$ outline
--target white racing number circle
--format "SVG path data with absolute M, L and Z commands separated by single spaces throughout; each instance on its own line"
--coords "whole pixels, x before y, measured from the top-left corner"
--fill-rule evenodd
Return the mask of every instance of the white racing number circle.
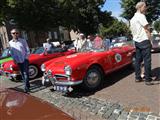
M 115 56 L 116 63 L 117 62 L 121 62 L 122 58 L 122 56 L 121 55 L 117 53 Z

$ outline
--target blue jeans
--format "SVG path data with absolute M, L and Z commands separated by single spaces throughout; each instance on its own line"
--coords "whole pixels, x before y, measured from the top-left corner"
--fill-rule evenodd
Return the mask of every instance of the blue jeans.
M 18 64 L 22 77 L 25 87 L 25 90 L 28 91 L 29 91 L 30 86 L 29 79 L 29 62 L 26 58 L 25 61 L 22 63 L 18 63 Z
M 151 47 L 152 47 L 150 42 L 149 40 L 145 40 L 145 41 L 138 43 L 139 42 L 135 42 L 136 51 L 136 55 L 135 68 L 135 73 L 136 79 L 140 79 L 141 77 L 141 64 L 143 60 L 144 62 L 145 78 L 146 81 L 150 81 L 152 80 L 151 75 Z

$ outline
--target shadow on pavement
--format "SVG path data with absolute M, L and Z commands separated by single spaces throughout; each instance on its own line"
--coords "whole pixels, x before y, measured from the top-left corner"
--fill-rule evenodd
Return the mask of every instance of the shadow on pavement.
M 51 86 L 51 83 L 45 84 L 45 86 L 42 85 L 42 80 L 37 79 L 33 81 L 30 81 L 30 89 L 31 93 L 34 93 L 44 89 L 46 89 L 46 88 Z M 13 88 L 12 89 L 22 92 L 23 92 L 24 86 L 24 84 L 20 84 L 22 85 L 19 85 Z
M 79 98 L 85 96 L 89 96 L 95 94 L 95 92 L 99 91 L 105 88 L 113 85 L 127 76 L 133 73 L 134 71 L 128 68 L 129 67 L 124 67 L 126 68 L 123 68 L 120 70 L 114 72 L 105 76 L 105 80 L 103 82 L 101 87 L 100 85 L 100 88 L 95 91 L 90 92 L 86 92 L 81 86 L 76 86 L 74 90 L 75 91 L 70 92 L 72 93 L 64 94 L 64 95 L 68 97 Z M 154 77 L 153 81 L 153 85 L 155 85 L 160 84 L 160 67 L 156 68 L 155 67 L 152 71 L 152 76 Z M 53 90 L 51 89 L 51 91 L 55 91 Z
M 154 81 L 160 81 L 160 67 L 156 67 L 158 68 L 154 68 L 152 71 L 152 77 L 154 77 Z
M 124 67 L 126 68 L 123 68 L 120 70 L 114 72 L 105 76 L 105 78 L 101 86 L 96 91 L 88 92 L 84 90 L 81 86 L 76 86 L 72 92 L 67 94 L 64 95 L 68 97 L 79 98 L 85 96 L 89 96 L 95 94 L 95 92 L 99 91 L 105 88 L 113 85 L 117 82 L 121 80 L 127 76 L 133 73 L 134 71 L 128 68 L 128 67 Z

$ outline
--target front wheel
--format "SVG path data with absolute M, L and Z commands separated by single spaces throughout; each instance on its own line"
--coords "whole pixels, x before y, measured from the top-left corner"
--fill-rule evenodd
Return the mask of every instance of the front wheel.
M 29 78 L 32 79 L 36 78 L 38 76 L 39 72 L 38 68 L 36 67 L 38 66 L 33 65 L 29 65 Z
M 103 74 L 102 70 L 98 67 L 96 66 L 94 66 L 90 68 L 87 72 L 84 78 L 83 82 L 83 86 L 85 90 L 89 91 L 93 91 L 97 89 L 100 85 L 103 79 Z

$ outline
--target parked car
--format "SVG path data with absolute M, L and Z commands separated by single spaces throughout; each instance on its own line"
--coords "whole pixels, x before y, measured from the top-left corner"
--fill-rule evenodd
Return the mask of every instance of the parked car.
M 34 97 L 28 94 L 9 89 L 1 89 L 0 92 L 0 116 L 1 120 L 74 120 L 72 117 L 67 114 L 63 112 L 55 106 L 48 103 L 40 99 Z
M 71 55 L 65 56 L 50 60 L 41 65 L 41 69 L 44 73 L 43 77 L 42 78 L 42 84 L 45 84 L 46 81 L 50 81 L 53 85 L 55 90 L 63 92 L 70 92 L 72 91 L 74 87 L 72 86 L 80 85 L 80 84 L 84 87 L 82 88 L 90 91 L 95 90 L 99 87 L 102 82 L 104 78 L 104 75 L 110 73 L 123 67 L 129 65 L 134 65 L 135 57 L 134 58 L 135 53 L 135 49 L 134 47 L 129 45 L 125 45 L 125 46 L 118 47 L 114 47 L 108 50 L 104 49 L 105 48 L 99 49 L 92 48 L 88 49 L 83 49 L 83 51 L 79 53 L 76 53 Z
M 8 48 L 7 48 L 3 50 L 1 55 L 0 58 L 0 65 L 1 67 L 1 64 L 10 60 L 12 60 L 12 58 L 10 56 L 10 52 Z M 0 75 L 2 74 L 2 71 L 0 67 Z
M 1 55 L 0 58 L 0 64 L 2 64 L 2 63 L 13 59 L 10 57 L 10 50 L 7 48 L 3 50 Z
M 62 56 L 72 54 L 76 52 L 73 50 L 66 50 L 65 48 L 65 50 L 59 47 L 56 47 L 52 48 L 50 52 L 48 54 L 46 51 L 43 47 L 39 47 L 34 50 L 32 54 L 30 54 L 29 59 L 29 78 L 32 79 L 36 78 L 39 74 L 41 72 L 40 67 L 42 63 L 54 58 Z M 15 80 L 20 74 L 19 68 L 18 67 L 14 62 L 13 60 L 6 62 L 1 65 L 1 69 L 2 69 L 4 75 L 8 76 L 10 79 Z
M 129 45 L 133 45 L 133 43 L 132 39 L 127 38 L 129 37 L 123 36 L 119 36 L 121 37 L 117 37 L 113 38 L 111 43 L 112 47 L 118 47 L 128 44 Z
M 160 52 L 160 35 L 154 35 L 152 39 L 152 47 L 151 51 L 154 52 Z

